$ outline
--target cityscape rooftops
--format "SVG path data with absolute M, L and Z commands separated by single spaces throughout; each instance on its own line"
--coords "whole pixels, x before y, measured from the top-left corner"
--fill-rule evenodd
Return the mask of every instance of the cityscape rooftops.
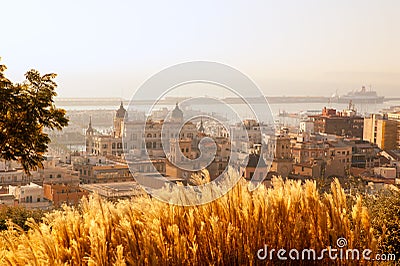
M 387 150 L 386 152 L 392 157 L 396 160 L 399 161 L 400 161 L 400 150 Z
M 258 163 L 260 162 L 259 168 L 260 167 L 265 167 L 267 166 L 264 160 L 261 156 L 257 154 L 252 153 L 248 155 L 248 160 L 247 167 L 257 167 Z

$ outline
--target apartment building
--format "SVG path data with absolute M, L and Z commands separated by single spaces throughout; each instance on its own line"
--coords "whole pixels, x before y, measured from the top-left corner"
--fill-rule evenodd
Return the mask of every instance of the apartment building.
M 363 139 L 377 145 L 380 148 L 384 150 L 392 150 L 398 148 L 398 122 L 395 120 L 389 120 L 387 114 L 382 115 L 380 114 L 372 114 L 372 115 L 364 119 L 364 128 Z
M 43 187 L 34 183 L 30 183 L 30 184 L 22 186 L 9 186 L 9 194 L 13 195 L 18 203 L 19 206 L 25 207 L 31 209 L 50 209 L 52 206 L 51 202 L 44 198 L 44 191 Z
M 326 133 L 327 134 L 332 134 L 340 136 L 349 136 L 361 138 L 363 137 L 364 117 L 358 116 L 354 110 L 344 110 L 343 112 L 339 112 L 335 109 L 325 107 L 320 115 L 309 116 L 311 120 L 314 124 L 314 132 Z

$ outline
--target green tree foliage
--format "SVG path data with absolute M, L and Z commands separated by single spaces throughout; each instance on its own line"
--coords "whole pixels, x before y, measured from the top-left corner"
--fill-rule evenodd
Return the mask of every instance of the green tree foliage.
M 28 219 L 29 218 L 33 218 L 36 222 L 40 222 L 42 218 L 44 215 L 44 211 L 40 210 L 30 210 L 22 207 L 16 206 L 11 207 L 7 206 L 0 206 L 0 231 L 6 230 L 8 229 L 7 222 L 7 221 L 11 220 L 12 222 L 20 227 L 25 231 L 29 230 L 29 226 L 25 223 Z
M 371 214 L 371 223 L 375 230 L 377 238 L 381 237 L 379 241 L 379 247 L 382 252 L 396 254 L 396 258 L 400 259 L 400 191 L 397 189 L 391 188 L 393 189 L 384 190 L 373 196 L 369 196 L 364 199 Z
M 56 74 L 48 74 L 42 75 L 36 70 L 30 70 L 25 74 L 26 80 L 22 83 L 13 83 L 4 76 L 5 66 L 0 64 L 0 159 L 11 160 L 15 160 L 20 162 L 25 172 L 30 173 L 30 170 L 34 170 L 43 166 L 44 154 L 47 150 L 50 139 L 44 131 L 44 128 L 60 130 L 68 124 L 68 120 L 65 116 L 65 110 L 55 107 L 53 99 L 56 95 L 55 89 L 57 85 L 54 81 Z

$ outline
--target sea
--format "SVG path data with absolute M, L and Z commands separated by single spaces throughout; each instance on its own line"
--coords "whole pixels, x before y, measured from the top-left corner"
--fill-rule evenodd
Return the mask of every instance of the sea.
M 287 123 L 291 124 L 297 122 L 296 114 L 300 114 L 299 118 L 300 120 L 301 114 L 314 114 L 321 113 L 324 107 L 336 109 L 338 112 L 349 108 L 348 104 L 336 103 L 273 103 L 268 106 L 264 105 L 262 106 L 267 113 L 270 110 L 275 121 L 280 120 L 283 124 Z M 210 103 L 212 104 L 200 105 L 195 105 L 183 108 L 183 112 L 187 112 L 217 114 L 222 117 L 231 122 L 237 122 L 238 119 L 242 119 L 254 118 L 254 114 L 247 104 L 230 104 L 229 108 L 225 106 Z M 400 101 L 390 101 L 380 104 L 355 104 L 354 107 L 358 114 L 365 116 L 372 113 L 378 113 L 385 109 L 388 109 L 394 106 L 400 106 Z M 95 105 L 93 106 L 57 106 L 68 111 L 71 110 L 116 110 L 119 106 L 103 106 Z M 153 107 L 153 110 L 160 110 L 163 108 L 172 109 L 176 106 L 172 105 L 160 105 Z M 147 112 L 148 106 L 143 105 L 139 105 L 132 108 L 139 111 Z M 253 104 L 259 107 L 262 104 Z M 227 109 L 233 110 L 234 112 L 227 111 Z

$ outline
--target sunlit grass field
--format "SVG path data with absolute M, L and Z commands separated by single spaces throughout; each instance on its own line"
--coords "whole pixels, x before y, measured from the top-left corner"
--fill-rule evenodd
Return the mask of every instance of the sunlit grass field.
M 335 247 L 337 238 L 343 237 L 348 241 L 347 248 L 370 249 L 376 251 L 377 241 L 374 237 L 367 209 L 362 206 L 362 199 L 358 197 L 354 205 L 349 207 L 343 190 L 337 180 L 331 183 L 331 192 L 322 195 L 318 192 L 315 182 L 307 181 L 303 184 L 299 182 L 274 179 L 272 188 L 261 187 L 250 193 L 246 181 L 242 180 L 231 191 L 221 198 L 205 205 L 186 207 L 172 205 L 147 197 L 138 198 L 111 203 L 94 196 L 84 200 L 78 208 L 67 207 L 47 214 L 42 223 L 35 223 L 32 219 L 28 223 L 30 228 L 27 232 L 9 223 L 9 229 L 2 232 L 0 240 L 0 265 L 12 264 L 51 265 L 79 265 L 83 264 L 96 265 L 225 265 L 274 264 L 278 261 L 268 260 L 260 261 L 257 257 L 257 251 L 267 245 L 271 248 L 299 249 L 312 248 L 319 251 L 330 246 Z M 308 265 L 311 261 L 295 261 L 292 263 Z M 318 263 L 332 264 L 332 260 L 325 260 Z M 363 264 L 361 260 L 353 262 Z

